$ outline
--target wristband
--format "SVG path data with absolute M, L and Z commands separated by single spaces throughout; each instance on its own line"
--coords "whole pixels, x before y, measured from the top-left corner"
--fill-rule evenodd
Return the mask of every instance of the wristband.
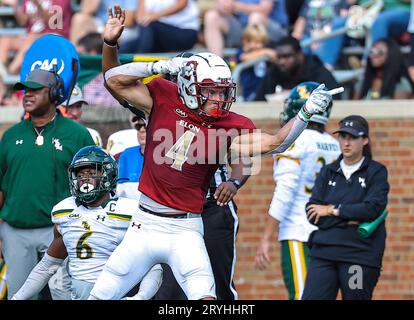
M 106 46 L 117 48 L 119 51 L 119 45 L 117 41 L 115 42 L 110 42 L 105 39 L 103 41 Z
M 313 114 L 309 113 L 306 109 L 304 105 L 300 110 L 298 114 L 298 115 L 301 119 L 305 121 L 309 121 Z
M 241 182 L 239 180 L 232 178 L 231 178 L 227 180 L 227 182 L 231 182 L 236 188 L 237 189 L 239 189 L 241 186 Z
M 153 62 L 149 62 L 147 65 L 147 69 L 149 74 L 152 75 L 156 74 L 153 69 L 154 69 L 153 66 L 154 68 L 154 63 L 157 62 L 157 61 Z

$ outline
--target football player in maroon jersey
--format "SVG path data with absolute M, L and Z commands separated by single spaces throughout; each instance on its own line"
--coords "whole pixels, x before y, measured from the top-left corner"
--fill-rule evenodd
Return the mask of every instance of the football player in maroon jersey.
M 313 114 L 324 110 L 333 99 L 323 84 L 313 92 L 297 116 L 275 134 L 259 133 L 250 119 L 230 111 L 231 104 L 235 101 L 235 85 L 231 77 L 231 71 L 223 59 L 211 53 L 198 53 L 189 58 L 180 57 L 148 63 L 138 62 L 120 65 L 117 53 L 117 41 L 122 34 L 125 12 L 116 4 L 113 11 L 110 7 L 104 34 L 103 57 L 103 70 L 107 86 L 114 96 L 126 101 L 131 105 L 149 115 L 144 167 L 141 175 L 139 189 L 141 194 L 138 217 L 131 224 L 122 242 L 113 253 L 91 292 L 90 299 L 119 299 L 135 284 L 130 279 L 140 281 L 144 274 L 156 263 L 165 263 L 170 266 L 176 279 L 189 299 L 216 299 L 215 283 L 203 237 L 203 224 L 200 216 L 210 180 L 220 164 L 225 160 L 227 151 L 232 149 L 234 162 L 238 157 L 271 152 L 284 152 L 304 129 Z M 177 84 L 160 77 L 154 79 L 146 85 L 141 82 L 143 78 L 157 74 L 177 75 Z M 234 194 L 222 189 L 219 196 L 221 201 L 226 204 Z M 231 179 L 242 179 L 240 172 L 232 172 Z

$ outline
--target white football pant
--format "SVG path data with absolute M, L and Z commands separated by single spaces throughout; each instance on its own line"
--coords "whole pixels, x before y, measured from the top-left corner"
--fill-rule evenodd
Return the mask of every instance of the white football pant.
M 91 292 L 91 298 L 103 300 L 116 300 L 120 299 L 145 276 L 152 266 L 158 263 L 165 263 L 170 266 L 176 279 L 189 299 L 196 300 L 206 297 L 212 297 L 216 298 L 214 278 L 203 238 L 203 224 L 201 216 L 193 218 L 169 218 L 156 216 L 139 210 L 139 215 L 131 223 L 121 243 L 111 255 Z

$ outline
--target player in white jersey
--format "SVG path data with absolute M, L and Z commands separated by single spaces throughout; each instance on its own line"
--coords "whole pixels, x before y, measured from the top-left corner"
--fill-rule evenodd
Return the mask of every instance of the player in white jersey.
M 123 198 L 114 198 L 117 179 L 117 162 L 98 146 L 89 146 L 81 149 L 74 157 L 68 170 L 70 186 L 72 196 L 60 201 L 52 210 L 52 221 L 56 224 L 54 239 L 43 258 L 35 267 L 22 287 L 14 296 L 15 300 L 28 299 L 41 290 L 66 257 L 68 257 L 68 270 L 71 277 L 71 289 L 72 299 L 87 299 L 94 284 L 111 254 L 122 240 L 131 220 L 138 213 L 138 200 Z M 132 298 L 137 299 L 150 299 L 157 291 L 161 283 L 162 269 L 160 265 L 154 265 L 141 282 L 139 292 Z M 134 279 L 129 279 L 132 286 L 138 282 Z
M 300 299 L 304 286 L 308 262 L 308 249 L 307 244 L 310 234 L 317 228 L 308 222 L 305 210 L 305 206 L 309 199 L 317 175 L 323 166 L 336 160 L 340 153 L 339 142 L 325 131 L 325 125 L 328 121 L 332 104 L 322 113 L 313 115 L 307 127 L 296 140 L 292 146 L 283 153 L 274 155 L 274 178 L 276 185 L 266 224 L 265 231 L 258 248 L 255 260 L 256 266 L 262 270 L 270 263 L 269 252 L 271 236 L 276 232 L 278 222 L 279 226 L 278 240 L 281 244 L 281 261 L 284 280 L 290 299 Z M 293 88 L 285 104 L 284 111 L 281 115 L 281 122 L 285 123 L 294 117 L 311 93 L 320 84 L 313 82 L 304 82 Z

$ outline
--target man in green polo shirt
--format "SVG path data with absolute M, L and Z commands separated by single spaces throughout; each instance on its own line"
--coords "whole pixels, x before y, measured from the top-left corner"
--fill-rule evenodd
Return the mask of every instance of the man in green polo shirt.
M 53 72 L 37 69 L 30 72 L 25 82 L 16 83 L 14 90 L 25 90 L 23 101 L 24 110 L 29 114 L 29 118 L 9 128 L 2 137 L 0 147 L 0 190 L 4 198 L 4 203 L 0 211 L 0 238 L 3 243 L 3 256 L 7 264 L 7 285 L 9 298 L 16 293 L 39 260 L 53 239 L 53 226 L 50 216 L 50 211 L 55 204 L 70 195 L 67 169 L 75 153 L 84 146 L 95 145 L 94 141 L 85 127 L 61 115 L 56 108 L 62 99 L 63 84 L 59 82 Z

